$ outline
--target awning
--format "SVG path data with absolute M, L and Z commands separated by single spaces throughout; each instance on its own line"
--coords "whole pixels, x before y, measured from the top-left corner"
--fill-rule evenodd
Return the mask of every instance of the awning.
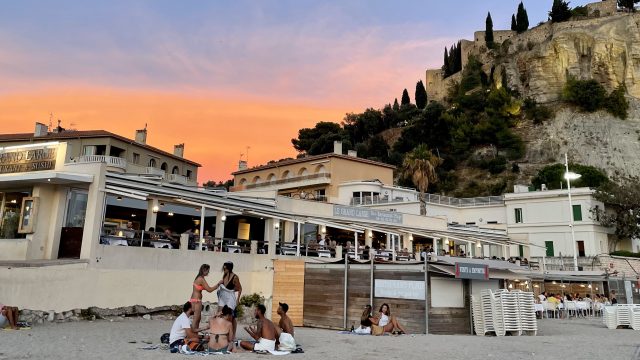
M 0 186 L 6 186 L 22 185 L 32 183 L 61 184 L 86 183 L 92 183 L 94 178 L 93 175 L 87 174 L 53 171 L 35 171 L 35 172 L 8 174 L 4 174 L 0 175 Z

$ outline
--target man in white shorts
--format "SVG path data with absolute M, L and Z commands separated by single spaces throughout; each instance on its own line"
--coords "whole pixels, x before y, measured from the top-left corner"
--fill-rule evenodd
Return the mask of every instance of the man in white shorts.
M 240 342 L 240 345 L 243 349 L 253 351 L 275 351 L 276 339 L 276 328 L 272 321 L 271 321 L 265 317 L 266 308 L 263 304 L 259 304 L 255 311 L 255 318 L 258 320 L 257 327 L 246 327 L 244 328 L 251 337 L 258 342 L 254 344 L 253 342 L 245 341 Z

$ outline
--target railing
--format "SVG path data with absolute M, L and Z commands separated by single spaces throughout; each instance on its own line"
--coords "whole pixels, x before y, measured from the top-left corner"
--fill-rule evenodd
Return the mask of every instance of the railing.
M 125 170 L 127 166 L 127 161 L 123 158 L 111 156 L 101 155 L 85 155 L 78 157 L 75 161 L 75 163 L 83 164 L 90 163 L 105 163 L 109 166 L 119 168 Z
M 315 174 L 299 176 L 284 179 L 280 179 L 272 181 L 268 181 L 251 184 L 238 185 L 231 188 L 232 191 L 244 190 L 276 185 L 284 184 L 302 181 L 309 180 L 319 180 L 319 182 L 330 182 L 331 177 L 331 173 L 318 173 L 320 174 Z
M 167 182 L 174 184 L 183 185 L 188 185 L 190 180 L 186 177 L 178 174 L 169 174 L 165 176 Z
M 544 266 L 545 270 L 560 271 L 575 271 L 575 269 L 572 256 L 564 256 L 560 257 L 544 257 Z M 577 259 L 578 268 L 587 271 L 596 270 L 600 269 L 601 264 L 599 259 L 593 256 L 587 257 L 579 257 Z M 531 262 L 537 262 L 542 271 L 543 266 L 543 257 L 531 257 Z
M 500 205 L 504 204 L 504 200 L 503 196 L 490 196 L 486 197 L 464 198 L 457 198 L 433 194 L 425 194 L 425 200 L 427 203 L 444 205 L 458 207 L 472 207 L 479 206 L 496 205 Z
M 165 175 L 165 171 L 164 170 L 152 167 L 145 167 L 144 170 L 144 174 L 149 175 L 154 175 L 163 176 Z
M 362 197 L 352 197 L 350 201 L 350 205 L 368 205 L 379 204 L 394 203 L 412 201 L 417 201 L 417 198 L 412 199 L 408 197 L 404 197 L 400 196 L 393 198 L 386 196 L 366 196 Z

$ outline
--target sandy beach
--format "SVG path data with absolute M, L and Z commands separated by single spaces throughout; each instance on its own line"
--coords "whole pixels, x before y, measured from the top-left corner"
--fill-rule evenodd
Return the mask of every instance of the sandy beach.
M 369 359 L 382 357 L 388 359 L 424 358 L 441 359 L 604 359 L 635 359 L 640 348 L 640 333 L 629 329 L 607 330 L 599 319 L 564 320 L 548 319 L 540 320 L 538 336 L 504 337 L 453 336 L 431 335 L 413 335 L 376 337 L 338 334 L 337 331 L 306 328 L 296 328 L 297 342 L 303 346 L 305 353 L 286 356 L 298 359 Z M 160 350 L 141 350 L 149 342 L 157 344 L 162 333 L 168 331 L 173 321 L 167 320 L 144 320 L 140 318 L 121 318 L 112 320 L 84 321 L 58 324 L 54 323 L 36 326 L 30 330 L 0 332 L 0 360 L 33 359 L 177 359 L 187 356 Z M 230 358 L 247 359 L 267 356 L 249 353 L 226 355 Z M 248 339 L 244 331 L 240 331 L 238 337 Z

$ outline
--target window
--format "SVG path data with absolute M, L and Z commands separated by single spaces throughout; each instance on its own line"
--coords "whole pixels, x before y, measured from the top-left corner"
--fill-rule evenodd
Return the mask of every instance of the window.
M 148 167 L 150 167 L 155 168 L 157 166 L 157 162 L 156 159 L 151 158 L 148 163 Z
M 518 246 L 519 256 L 522 258 L 524 258 L 524 246 L 522 245 L 520 245 Z
M 595 207 L 594 214 L 595 212 L 596 221 L 600 222 L 600 210 L 599 205 L 596 205 Z
M 581 205 L 574 205 L 572 206 L 573 210 L 573 221 L 582 221 L 582 216 Z
M 97 153 L 97 149 L 95 145 L 85 145 L 83 148 L 83 155 L 94 155 Z
M 172 170 L 172 174 L 176 174 L 176 175 L 180 173 L 179 167 L 178 166 L 174 166 Z
M 193 175 L 191 170 L 187 170 L 186 172 L 186 176 L 188 179 L 192 179 L 192 177 Z
M 140 162 L 140 154 L 134 153 L 133 154 L 133 159 L 132 159 L 134 164 L 139 164 Z
M 546 252 L 546 256 L 551 257 L 555 256 L 554 255 L 554 242 L 552 241 L 545 241 Z
M 523 223 L 523 213 L 522 208 L 515 208 L 515 223 Z

